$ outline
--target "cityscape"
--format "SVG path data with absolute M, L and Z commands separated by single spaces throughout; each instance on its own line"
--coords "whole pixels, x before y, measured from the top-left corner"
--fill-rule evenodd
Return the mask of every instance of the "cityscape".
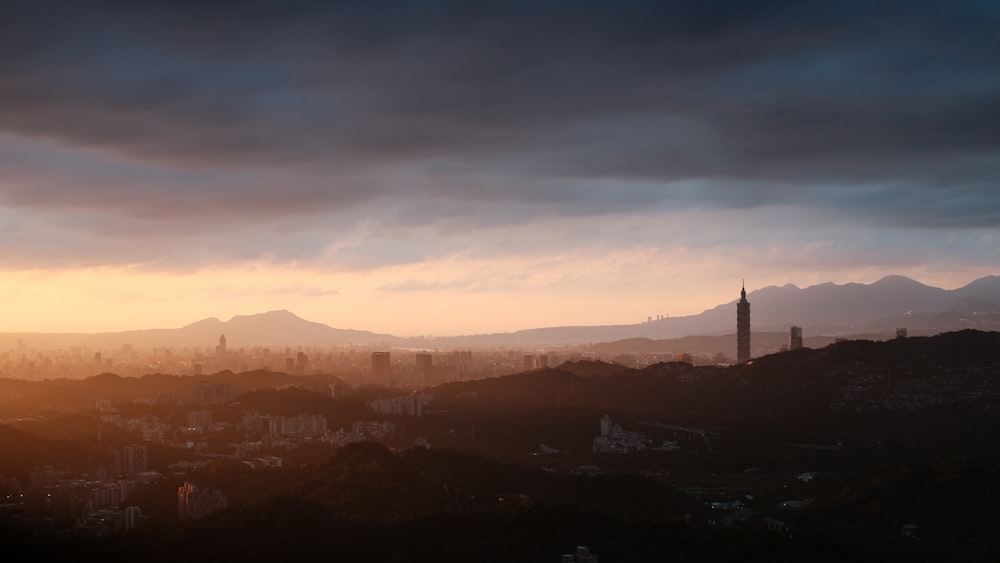
M 995 562 L 1000 558 L 1000 246 L 999 11 L 989 2 L 748 3 L 728 1 L 508 2 L 259 0 L 250 2 L 33 0 L 0 3 L 0 548 L 16 561 L 260 561 L 608 563 L 656 561 Z
M 782 553 L 815 556 L 839 498 L 873 471 L 894 471 L 895 458 L 863 461 L 876 452 L 906 451 L 929 438 L 930 428 L 964 428 L 966 418 L 983 426 L 948 444 L 947 451 L 977 446 L 975 462 L 960 461 L 948 471 L 996 471 L 982 447 L 996 443 L 993 404 L 1000 396 L 997 331 L 968 330 L 913 337 L 904 326 L 871 340 L 842 336 L 815 350 L 805 346 L 803 328 L 792 324 L 777 351 L 755 354 L 751 301 L 744 285 L 731 314 L 734 331 L 725 336 L 738 359 L 687 351 L 609 356 L 582 345 L 534 354 L 523 350 L 412 350 L 346 346 L 287 348 L 275 354 L 263 346 L 235 347 L 223 333 L 214 344 L 192 349 L 139 351 L 131 348 L 36 352 L 33 366 L 24 342 L 5 356 L 0 437 L 17 456 L 7 457 L 0 478 L 3 529 L 19 535 L 22 548 L 45 553 L 73 553 L 77 541 L 91 541 L 88 553 L 142 549 L 141 543 L 191 521 L 205 525 L 268 508 L 269 491 L 305 486 L 298 494 L 326 510 L 344 511 L 355 502 L 389 504 L 364 518 L 399 517 L 398 501 L 461 514 L 537 514 L 576 499 L 575 487 L 623 478 L 639 479 L 602 511 L 664 527 L 654 534 L 693 534 L 728 542 L 720 557 L 748 541 Z M 870 555 L 917 556 L 930 545 L 933 558 L 956 547 L 928 527 L 926 511 L 911 509 L 909 519 L 896 522 L 872 537 L 858 531 L 847 533 L 855 549 Z M 325 481 L 332 465 L 359 476 L 390 463 L 442 481 L 437 492 L 418 482 L 404 493 L 380 490 L 404 485 L 373 476 L 379 486 L 352 502 L 357 477 L 343 477 L 320 501 L 305 483 Z M 626 549 L 608 542 L 607 531 L 578 531 L 562 561 L 589 561 L 652 549 L 656 540 Z M 871 432 L 866 419 L 888 415 L 907 421 L 907 429 Z M 974 558 L 993 551 L 991 541 L 969 530 L 976 543 L 961 547 Z M 498 479 L 486 465 L 502 462 L 517 468 L 518 477 Z M 654 504 L 633 514 L 631 494 L 655 496 Z M 942 444 L 909 458 L 934 460 Z M 970 320 L 996 314 L 999 307 L 966 315 Z M 305 557 L 321 548 L 307 542 L 300 547 Z M 393 553 L 409 552 L 405 541 Z

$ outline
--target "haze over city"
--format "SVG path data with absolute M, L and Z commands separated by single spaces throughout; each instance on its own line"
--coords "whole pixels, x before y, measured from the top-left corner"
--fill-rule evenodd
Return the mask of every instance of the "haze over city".
M 0 8 L 0 298 L 5 306 L 0 331 L 101 331 L 180 326 L 195 320 L 286 308 L 322 323 L 407 336 L 506 331 L 541 326 L 639 322 L 653 315 L 688 316 L 735 298 L 745 278 L 748 291 L 769 285 L 868 282 L 896 273 L 951 290 L 994 271 L 1000 260 L 998 168 L 1000 77 L 996 70 L 998 12 L 991 3 L 878 2 L 870 3 L 507 2 L 499 4 L 456 2 L 211 2 L 38 2 L 6 2 Z

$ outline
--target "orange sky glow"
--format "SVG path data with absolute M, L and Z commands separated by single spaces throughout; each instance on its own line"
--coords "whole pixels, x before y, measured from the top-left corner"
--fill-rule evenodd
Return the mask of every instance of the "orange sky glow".
M 995 110 L 1000 91 L 990 50 L 997 36 L 984 11 L 967 7 L 968 28 L 956 35 L 950 6 L 907 13 L 859 4 L 831 21 L 798 3 L 725 13 L 706 4 L 679 15 L 670 3 L 627 10 L 615 3 L 574 3 L 571 18 L 560 3 L 497 3 L 454 11 L 417 9 L 406 2 L 375 11 L 350 2 L 265 3 L 246 10 L 219 3 L 138 3 L 109 14 L 86 3 L 68 3 L 56 13 L 37 2 L 14 2 L 0 12 L 0 331 L 92 332 L 179 327 L 208 317 L 227 318 L 281 309 L 327 325 L 403 336 L 490 333 L 551 326 L 643 323 L 648 317 L 692 315 L 737 298 L 742 279 L 750 291 L 773 285 L 872 282 L 892 274 L 950 290 L 997 271 L 1000 263 L 1000 162 Z

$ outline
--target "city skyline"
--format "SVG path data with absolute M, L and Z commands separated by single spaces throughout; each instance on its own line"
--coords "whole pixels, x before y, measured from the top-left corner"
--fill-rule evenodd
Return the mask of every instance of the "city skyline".
M 994 273 L 1000 261 L 997 116 L 1000 85 L 991 55 L 1000 49 L 997 11 L 986 4 L 940 6 L 932 2 L 814 6 L 786 1 L 751 7 L 740 3 L 515 3 L 475 7 L 456 2 L 384 3 L 377 10 L 360 3 L 262 2 L 252 6 L 179 2 L 133 5 L 38 2 L 0 6 L 0 228 L 5 243 L 0 250 L 0 331 L 97 332 L 182 326 L 195 320 L 287 309 L 324 324 L 407 336 L 503 332 L 542 326 L 637 323 L 649 317 L 694 315 L 728 300 L 742 278 L 750 291 L 773 285 L 872 282 L 894 273 L 949 290 Z

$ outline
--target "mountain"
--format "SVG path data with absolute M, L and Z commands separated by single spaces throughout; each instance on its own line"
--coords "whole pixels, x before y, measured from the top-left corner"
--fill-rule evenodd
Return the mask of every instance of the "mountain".
M 72 346 L 86 346 L 92 348 L 117 348 L 127 344 L 137 348 L 170 347 L 214 347 L 221 335 L 225 335 L 231 347 L 256 346 L 321 346 L 354 344 L 363 345 L 386 343 L 398 343 L 402 340 L 391 335 L 359 330 L 333 328 L 324 324 L 305 320 L 286 310 L 279 310 L 253 315 L 238 315 L 225 322 L 215 318 L 207 318 L 176 329 L 153 329 L 89 334 L 69 333 L 5 333 L 2 338 L 23 340 L 34 348 L 64 348 Z
M 221 322 L 213 318 L 203 320 L 183 327 L 177 331 L 190 340 L 214 342 L 220 334 L 225 334 L 229 341 L 260 345 L 320 345 L 343 344 L 371 344 L 399 340 L 390 335 L 358 330 L 333 328 L 324 324 L 305 320 L 286 310 L 280 310 L 253 315 L 237 315 L 227 322 Z
M 136 348 L 214 346 L 221 334 L 225 334 L 231 346 L 360 345 L 380 344 L 403 347 L 450 348 L 480 347 L 549 348 L 638 338 L 657 339 L 675 339 L 692 336 L 721 336 L 735 332 L 735 299 L 695 315 L 666 318 L 645 323 L 621 325 L 542 327 L 507 333 L 435 338 L 403 338 L 368 331 L 334 328 L 324 324 L 305 320 L 286 310 L 234 317 L 225 322 L 215 318 L 204 319 L 177 329 L 157 329 L 91 334 L 4 333 L 0 337 L 9 341 L 21 339 L 34 348 L 67 348 L 75 345 L 96 348 L 116 348 L 128 343 Z M 807 336 L 892 335 L 897 327 L 907 327 L 911 334 L 928 334 L 972 328 L 983 330 L 1000 330 L 1000 276 L 982 277 L 961 288 L 949 290 L 928 286 L 903 276 L 889 276 L 871 284 L 850 283 L 841 285 L 828 283 L 802 288 L 793 285 L 771 286 L 749 292 L 753 332 L 787 332 L 790 325 L 802 326 Z
M 893 334 L 896 327 L 906 327 L 922 335 L 966 328 L 1000 331 L 1000 276 L 986 276 L 954 291 L 932 287 L 903 276 L 888 276 L 870 284 L 851 283 L 840 285 L 828 282 L 802 289 L 794 285 L 772 286 L 749 292 L 752 325 L 754 332 L 787 332 L 790 325 L 802 326 L 806 335 L 841 336 L 872 333 Z M 736 298 L 696 315 L 666 318 L 645 323 L 626 325 L 550 327 L 524 330 L 511 333 L 465 337 L 454 341 L 475 345 L 563 346 L 583 343 L 610 342 L 632 338 L 671 339 L 701 335 L 721 335 L 735 332 Z

